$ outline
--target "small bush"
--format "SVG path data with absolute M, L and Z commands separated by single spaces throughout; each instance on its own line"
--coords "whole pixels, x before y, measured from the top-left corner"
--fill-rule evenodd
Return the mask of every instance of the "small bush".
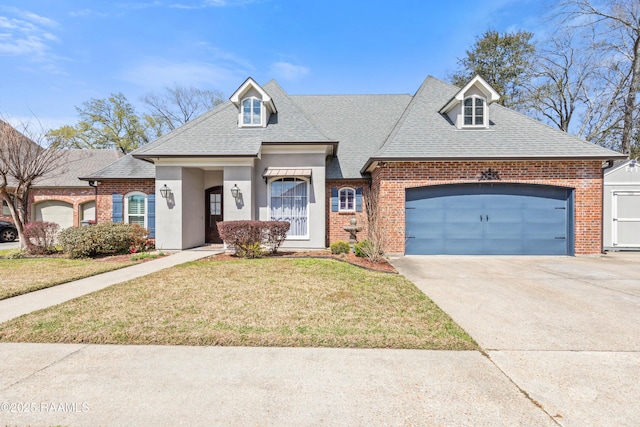
M 142 227 L 136 224 L 112 223 L 101 223 L 96 225 L 74 228 L 68 228 L 59 233 L 58 239 L 63 248 L 63 251 L 71 258 L 94 257 L 102 255 L 125 254 L 143 251 L 148 249 L 149 240 L 147 239 L 148 231 Z
M 269 251 L 275 253 L 285 239 L 290 226 L 289 222 L 279 221 L 246 221 L 226 221 L 217 223 L 219 234 L 222 240 L 228 245 L 233 247 L 237 256 L 248 258 L 255 258 L 263 256 L 265 252 Z
M 336 241 L 330 245 L 331 252 L 332 254 L 336 254 L 349 253 L 351 249 L 349 243 L 345 241 Z
M 59 229 L 59 225 L 55 223 L 37 221 L 26 224 L 24 230 L 24 234 L 28 250 L 31 254 L 47 254 L 56 252 L 55 243 Z
M 367 240 L 362 240 L 364 241 L 359 242 L 354 245 L 354 252 L 356 256 L 361 257 L 369 257 L 369 253 L 370 253 L 374 246 L 371 241 Z

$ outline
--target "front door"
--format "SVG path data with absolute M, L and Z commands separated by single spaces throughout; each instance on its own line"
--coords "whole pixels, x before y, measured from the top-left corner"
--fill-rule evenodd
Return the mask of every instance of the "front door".
M 218 233 L 217 222 L 223 221 L 223 211 L 222 186 L 216 186 L 206 190 L 206 202 L 205 200 L 206 208 L 206 225 L 205 223 L 206 239 L 207 243 L 223 243 Z

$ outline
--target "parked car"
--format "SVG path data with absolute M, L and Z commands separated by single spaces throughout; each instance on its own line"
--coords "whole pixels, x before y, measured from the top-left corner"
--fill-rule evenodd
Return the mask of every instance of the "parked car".
M 5 221 L 0 221 L 0 242 L 11 242 L 15 241 L 18 236 L 17 230 L 13 223 Z

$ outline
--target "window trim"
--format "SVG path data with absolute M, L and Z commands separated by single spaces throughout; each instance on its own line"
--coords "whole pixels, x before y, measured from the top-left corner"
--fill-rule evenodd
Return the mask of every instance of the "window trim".
M 338 189 L 338 212 L 341 213 L 352 213 L 356 212 L 356 192 L 355 188 L 349 187 L 343 187 Z M 352 207 L 351 209 L 347 208 L 342 209 L 341 202 L 341 194 L 346 191 L 350 191 L 352 194 Z
M 264 105 L 263 100 L 255 96 L 249 96 L 242 99 L 240 103 L 239 120 L 240 127 L 262 127 L 264 120 Z M 251 119 L 251 123 L 244 123 L 244 105 L 246 101 L 250 101 Z M 260 109 L 259 115 L 255 115 L 253 111 L 255 101 L 258 101 Z M 255 117 L 259 117 L 258 123 L 254 123 L 253 120 Z
M 138 191 L 127 193 L 123 196 L 123 223 L 129 224 L 129 198 L 135 196 L 142 196 L 144 199 L 144 212 L 143 216 L 144 218 L 144 222 L 143 226 L 146 230 L 148 226 L 148 212 L 149 214 L 148 205 L 148 194 Z
M 486 128 L 488 121 L 487 101 L 484 97 L 474 94 L 475 95 L 466 96 L 463 100 L 461 105 L 462 107 L 462 128 Z M 475 124 L 476 118 L 476 100 L 481 100 L 483 104 L 482 107 L 482 116 L 483 120 L 482 124 Z M 465 113 L 465 108 L 469 108 L 465 104 L 467 99 L 472 99 L 472 112 L 471 116 L 472 124 L 465 124 L 466 117 L 469 117 Z
M 272 178 L 267 181 L 267 209 L 268 219 L 271 220 L 271 203 L 272 197 L 271 195 L 272 183 L 276 181 L 293 179 L 303 181 L 306 183 L 306 197 L 307 201 L 306 206 L 307 217 L 305 235 L 287 236 L 285 240 L 293 241 L 302 240 L 309 240 L 310 238 L 310 177 L 294 176 L 290 176 L 288 177 L 276 177 Z

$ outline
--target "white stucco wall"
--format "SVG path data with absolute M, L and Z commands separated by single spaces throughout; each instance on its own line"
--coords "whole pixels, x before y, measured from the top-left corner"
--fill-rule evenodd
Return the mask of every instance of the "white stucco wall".
M 251 220 L 256 218 L 253 215 L 253 194 L 252 190 L 254 167 L 250 166 L 225 166 L 223 173 L 223 191 L 224 221 L 245 220 Z M 231 194 L 231 190 L 236 184 L 240 191 L 241 195 L 238 199 L 234 199 Z
M 286 248 L 324 248 L 326 224 L 325 209 L 326 200 L 325 193 L 325 153 L 317 153 L 283 154 L 263 154 L 262 158 L 256 162 L 256 181 L 255 185 L 256 207 L 256 218 L 262 220 L 270 220 L 268 200 L 268 185 L 261 176 L 266 167 L 285 168 L 289 167 L 304 168 L 312 169 L 312 174 L 308 197 L 309 231 L 309 237 L 305 239 L 292 238 L 285 241 L 281 247 Z
M 177 166 L 156 166 L 156 248 L 164 250 L 171 250 L 182 249 L 182 168 Z M 166 184 L 172 191 L 171 197 L 167 199 L 162 198 L 159 189 Z

